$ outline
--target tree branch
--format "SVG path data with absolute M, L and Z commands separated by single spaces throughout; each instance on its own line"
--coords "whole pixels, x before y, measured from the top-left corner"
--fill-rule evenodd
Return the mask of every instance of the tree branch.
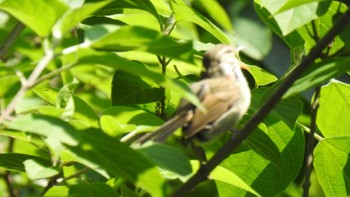
M 308 197 L 309 195 L 309 189 L 311 184 L 310 179 L 311 174 L 313 166 L 312 167 L 313 162 L 313 158 L 314 140 L 314 134 L 317 128 L 316 123 L 317 112 L 319 105 L 320 89 L 319 85 L 315 91 L 314 99 L 312 103 L 311 110 L 311 119 L 310 132 L 307 139 L 306 153 L 305 156 L 305 179 L 303 185 L 303 197 Z
M 242 129 L 240 129 L 232 135 L 230 140 L 223 145 L 213 157 L 209 160 L 207 164 L 202 165 L 198 172 L 193 176 L 184 184 L 172 194 L 172 197 L 178 197 L 183 196 L 190 191 L 197 185 L 201 182 L 206 180 L 210 172 L 225 159 L 230 155 L 237 146 L 251 134 L 256 127 L 267 115 L 281 99 L 282 97 L 292 85 L 296 81 L 309 65 L 311 65 L 314 61 L 316 59 L 322 55 L 322 50 L 327 47 L 328 44 L 333 41 L 336 36 L 346 27 L 350 20 L 350 10 L 347 11 L 335 24 L 323 38 L 317 44 L 310 52 L 302 62 L 292 70 L 288 76 L 284 79 L 274 91 L 271 95 L 263 104 L 260 108 L 247 122 Z
M 0 60 L 4 62 L 6 58 L 8 50 L 13 44 L 22 31 L 25 27 L 24 23 L 18 22 L 11 31 L 8 36 L 4 42 L 2 46 L 0 46 Z
M 9 118 L 12 112 L 14 111 L 15 107 L 20 101 L 24 96 L 27 90 L 31 88 L 35 83 L 38 78 L 42 72 L 53 58 L 54 58 L 54 54 L 53 49 L 49 49 L 46 45 L 45 51 L 45 55 L 39 62 L 27 80 L 23 79 L 21 79 L 22 82 L 21 87 L 9 104 L 1 113 L 0 118 L 0 123 L 4 121 L 5 119 Z

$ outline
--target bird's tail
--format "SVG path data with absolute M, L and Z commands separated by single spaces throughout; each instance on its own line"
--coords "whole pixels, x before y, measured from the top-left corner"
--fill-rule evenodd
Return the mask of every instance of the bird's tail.
M 172 118 L 166 122 L 157 130 L 153 132 L 150 132 L 144 135 L 135 142 L 137 144 L 142 144 L 152 139 L 153 141 L 158 142 L 162 142 L 164 141 L 173 133 L 179 128 L 184 126 L 186 124 L 188 117 L 187 119 L 187 114 L 178 114 L 178 115 Z

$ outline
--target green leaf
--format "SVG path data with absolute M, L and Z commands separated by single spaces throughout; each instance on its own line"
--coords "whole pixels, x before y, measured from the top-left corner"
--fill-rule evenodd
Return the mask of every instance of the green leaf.
M 176 174 L 181 177 L 187 176 L 191 174 L 192 171 L 190 163 L 186 155 L 178 149 L 174 147 L 164 144 L 150 144 L 152 145 L 142 147 L 137 149 L 140 152 L 146 156 L 151 160 L 158 166 L 163 169 L 168 170 Z
M 6 97 L 11 94 L 12 91 L 17 90 L 19 89 L 20 85 L 19 81 L 18 76 L 14 75 L 9 74 L 11 73 L 5 72 L 3 72 L 7 74 L 5 74 L 1 73 L 0 82 L 1 86 L 0 93 L 0 97 L 2 98 Z
M 44 197 L 65 197 L 69 196 L 69 188 L 66 186 L 54 186 L 50 188 L 44 195 Z
M 316 1 L 312 1 L 304 4 L 299 4 L 299 6 L 291 8 L 283 12 L 279 12 L 278 14 L 274 14 L 273 16 L 277 23 L 283 35 L 286 35 L 300 27 L 319 17 L 321 15 L 325 13 L 327 9 L 320 9 L 319 5 L 325 5 L 327 8 L 330 4 L 329 2 L 325 2 L 325 4 L 321 4 Z M 262 0 L 261 5 L 267 9 L 271 13 L 277 13 L 284 1 L 276 0 L 272 1 Z
M 167 78 L 165 78 L 162 74 L 152 71 L 142 63 L 128 60 L 119 56 L 114 53 L 98 52 L 86 49 L 80 49 L 77 54 L 73 55 L 79 55 L 79 58 L 76 64 L 83 65 L 92 65 L 97 66 L 94 64 L 108 66 L 113 68 L 122 70 L 131 74 L 137 73 L 140 76 L 153 81 L 164 87 L 172 90 L 176 92 L 189 101 L 198 107 L 204 110 L 203 107 L 197 98 L 184 83 Z
M 297 118 L 302 112 L 302 102 L 294 98 L 280 101 L 278 105 L 273 109 L 263 122 L 266 128 L 258 127 L 264 131 L 274 144 L 278 151 L 279 157 L 269 141 L 264 140 L 272 151 L 270 154 L 268 150 L 264 150 L 257 151 L 257 148 L 250 146 L 259 138 L 260 134 L 254 134 L 253 138 L 250 142 L 241 144 L 232 155 L 223 162 L 222 166 L 240 177 L 249 185 L 262 196 L 275 196 L 279 193 L 285 190 L 288 185 L 297 177 L 303 162 L 304 156 L 304 134 L 295 124 Z M 263 100 L 266 92 L 263 87 L 253 91 L 252 102 L 250 109 L 250 113 L 257 110 Z M 220 194 L 229 194 L 236 196 L 247 196 L 246 191 L 233 187 L 228 187 L 227 184 L 218 184 L 218 190 Z M 253 144 L 266 149 L 263 144 Z
M 184 20 L 192 22 L 200 26 L 211 34 L 221 42 L 226 44 L 230 43 L 230 42 L 226 35 L 216 26 L 206 18 L 199 13 L 194 10 L 184 3 L 183 0 L 171 0 L 170 3 L 171 9 L 173 10 L 176 20 L 179 21 Z
M 210 179 L 220 181 L 231 185 L 242 189 L 247 191 L 255 195 L 256 196 L 262 196 L 259 194 L 245 182 L 238 176 L 232 172 L 221 166 L 217 166 L 212 172 L 210 175 Z
M 326 14 L 320 16 L 315 20 L 313 22 L 306 25 L 298 29 L 299 34 L 302 36 L 305 41 L 305 47 L 308 52 L 315 46 L 318 39 L 324 37 L 329 30 L 333 27 L 335 22 L 346 12 L 348 8 L 345 4 L 341 4 L 336 1 L 323 2 L 325 3 L 320 4 L 319 8 L 320 12 L 326 12 Z M 349 27 L 344 30 L 337 36 L 335 38 L 332 42 L 331 46 L 327 48 L 324 52 L 329 56 L 339 53 L 339 50 L 344 50 L 344 47 L 346 47 L 349 40 L 349 33 L 350 29 Z M 323 4 L 330 4 L 330 6 L 323 6 Z
M 84 4 L 80 7 L 68 10 L 58 21 L 54 26 L 53 29 L 53 34 L 56 39 L 60 39 L 74 27 L 84 19 L 99 9 L 111 2 L 106 0 L 101 2 L 93 3 L 86 3 Z
M 287 92 L 282 98 L 286 98 L 321 84 L 332 78 L 337 77 L 345 73 L 346 73 L 346 71 L 350 69 L 350 58 L 340 57 L 342 58 L 334 58 L 326 60 L 324 60 L 320 62 L 312 64 L 304 73 L 293 85 Z
M 281 165 L 281 156 L 279 151 L 277 147 L 267 134 L 267 129 L 266 125 L 260 124 L 258 128 L 252 133 L 246 141 L 244 141 L 244 145 L 245 145 L 256 152 L 259 155 L 270 162 L 277 167 Z
M 51 88 L 53 87 L 41 86 L 40 85 L 33 87 L 31 90 L 38 96 L 46 102 L 52 105 L 55 105 L 56 103 L 57 93 L 58 93 L 57 89 Z
M 350 122 L 348 121 L 350 116 L 350 85 L 334 80 L 333 79 L 330 83 L 322 87 L 321 90 L 319 102 L 319 108 L 317 114 L 317 125 L 324 137 L 329 137 L 346 136 L 350 136 Z
M 267 27 L 261 23 L 258 23 L 256 19 L 247 18 L 246 14 L 242 12 L 242 16 L 238 15 L 232 16 L 232 22 L 235 28 L 235 34 L 234 40 L 236 41 L 237 45 L 242 47 L 242 51 L 250 57 L 259 60 L 263 60 L 269 53 L 272 47 L 272 31 Z
M 66 107 L 68 104 L 69 100 L 72 96 L 74 92 L 78 86 L 79 83 L 76 81 L 69 83 L 64 85 L 59 91 L 57 96 L 56 105 L 57 107 L 62 108 Z
M 327 138 L 321 141 L 316 147 L 314 151 L 314 162 L 313 162 L 319 183 L 321 184 L 323 190 L 327 196 L 331 196 L 335 197 L 342 196 L 348 196 L 350 189 L 350 164 L 349 160 L 350 148 L 350 137 L 337 137 L 333 138 Z
M 195 0 L 192 2 L 194 6 L 198 6 L 198 7 L 209 15 L 213 20 L 227 31 L 232 32 L 233 32 L 233 28 L 230 19 L 225 10 L 220 4 L 218 1 L 214 0 Z
M 75 160 L 93 169 L 97 167 L 100 169 L 105 169 L 110 175 L 119 177 L 120 176 L 124 179 L 133 183 L 155 196 L 164 196 L 163 185 L 164 181 L 156 167 L 141 154 L 126 145 L 119 142 L 114 138 L 107 135 L 100 130 L 91 128 L 83 131 L 80 134 L 80 143 L 75 146 L 66 146 L 76 157 Z
M 284 1 L 281 7 L 274 13 L 272 14 L 277 14 L 293 8 L 306 4 L 314 2 L 327 1 L 331 1 L 329 0 L 286 0 L 288 1 Z M 280 1 L 279 3 L 281 3 Z
M 107 7 L 103 10 L 107 12 L 110 11 L 114 14 L 117 12 L 115 10 L 126 8 L 138 9 L 146 11 L 153 15 L 158 21 L 160 25 L 162 22 L 155 7 L 154 6 L 151 1 L 147 0 L 117 0 L 119 1 L 114 1 L 107 6 L 105 6 Z M 87 0 L 84 2 L 95 2 L 99 0 L 97 0 Z
M 163 92 L 160 88 L 158 84 L 153 81 L 148 80 L 140 78 L 139 76 L 120 71 L 116 71 L 113 77 L 112 86 L 112 94 L 111 94 L 113 105 L 124 105 L 141 104 L 155 102 L 160 101 L 164 97 Z
M 100 50 L 119 51 L 142 50 L 154 54 L 159 55 L 163 55 L 189 62 L 193 62 L 192 42 L 177 42 L 169 37 L 166 36 L 157 31 L 152 30 L 147 28 L 135 26 L 125 26 L 117 30 L 104 36 L 92 43 L 92 47 Z
M 305 41 L 302 36 L 297 32 L 299 31 L 293 31 L 287 35 L 283 35 L 283 33 L 278 23 L 275 19 L 271 17 L 271 13 L 267 8 L 262 5 L 262 0 L 255 0 L 254 3 L 255 10 L 258 15 L 263 22 L 286 43 L 291 50 L 292 64 L 293 65 L 299 62 L 305 53 L 305 47 L 304 45 Z M 276 0 L 275 3 L 279 3 Z
M 80 197 L 94 196 L 112 197 L 118 197 L 117 192 L 112 188 L 108 185 L 104 183 L 83 183 L 79 184 L 70 186 L 69 192 L 69 196 Z
M 164 121 L 154 115 L 146 112 L 137 108 L 124 106 L 117 106 L 109 108 L 105 111 L 103 113 L 100 119 L 100 124 L 103 131 L 112 136 L 116 136 L 116 135 L 133 131 L 134 132 L 149 131 L 154 130 L 156 126 L 159 126 Z
M 26 172 L 30 179 L 35 180 L 35 179 L 48 178 L 59 174 L 59 169 L 54 167 L 49 166 L 37 161 L 32 159 L 29 159 L 23 162 Z
M 61 142 L 72 145 L 76 145 L 78 143 L 79 139 L 74 128 L 72 126 L 60 119 L 48 116 L 35 114 L 27 114 L 29 115 L 20 116 L 11 121 L 5 122 L 8 127 L 9 128 L 25 132 L 28 132 L 44 136 L 48 138 L 53 139 L 57 142 Z
M 75 126 L 79 126 L 79 129 L 91 127 L 99 127 L 98 122 L 99 118 L 95 111 L 84 101 L 80 98 L 76 96 L 73 96 L 72 99 L 74 111 L 73 115 L 69 120 L 69 122 Z
M 27 160 L 36 161 L 48 166 L 51 164 L 50 160 L 47 160 L 40 157 L 25 154 L 15 153 L 4 153 L 0 154 L 0 167 L 4 168 L 8 170 L 11 170 L 25 172 L 25 167 L 23 163 Z
M 30 28 L 40 36 L 44 37 L 49 35 L 52 27 L 57 20 L 64 14 L 68 8 L 68 6 L 57 0 L 43 1 L 45 0 L 33 0 L 29 1 L 25 0 L 15 0 L 17 1 L 9 0 L 4 0 L 0 5 L 0 9 L 5 11 L 9 13 Z
M 264 86 L 272 83 L 278 80 L 276 76 L 261 68 L 257 66 L 249 66 L 249 72 L 252 73 L 253 76 L 255 80 L 257 86 Z

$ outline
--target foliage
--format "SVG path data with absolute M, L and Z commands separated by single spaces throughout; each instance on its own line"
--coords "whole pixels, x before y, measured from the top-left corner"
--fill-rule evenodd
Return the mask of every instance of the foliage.
M 129 143 L 140 134 L 153 131 L 176 110 L 179 100 L 184 97 L 200 108 L 199 100 L 189 91 L 187 84 L 197 80 L 202 69 L 201 58 L 204 52 L 218 42 L 244 47 L 241 52 L 241 60 L 249 66 L 249 73 L 245 73 L 252 88 L 252 105 L 240 125 L 244 125 L 293 70 L 344 14 L 349 7 L 340 1 L 329 1 L 255 0 L 252 4 L 247 1 L 177 0 L 78 0 L 74 1 L 56 0 L 2 0 L 0 4 L 0 43 L 3 43 L 0 52 L 0 146 L 0 196 L 169 196 L 198 171 L 201 162 L 189 145 L 184 144 L 177 133 L 162 144 L 148 143 L 140 147 Z M 350 86 L 345 80 L 350 70 L 350 28 L 345 28 L 328 46 L 317 60 L 311 64 L 287 91 L 283 97 L 252 133 L 222 162 L 213 170 L 206 181 L 194 189 L 189 196 L 301 196 L 303 191 L 308 194 L 308 182 L 302 186 L 310 171 L 303 155 L 308 154 L 306 135 L 311 132 L 317 146 L 310 148 L 314 155 L 310 196 L 350 196 L 350 167 L 349 163 L 350 145 Z M 284 43 L 290 55 L 291 62 L 287 71 L 266 60 L 276 40 Z M 229 132 L 219 140 L 203 146 L 207 158 L 214 158 L 218 149 L 231 137 Z M 304 92 L 315 88 L 321 92 L 311 99 Z M 268 70 L 277 70 L 284 75 L 276 76 Z M 260 19 L 247 17 L 246 10 Z M 310 107 L 318 113 L 309 113 Z M 278 58 L 282 54 L 275 54 L 272 58 Z

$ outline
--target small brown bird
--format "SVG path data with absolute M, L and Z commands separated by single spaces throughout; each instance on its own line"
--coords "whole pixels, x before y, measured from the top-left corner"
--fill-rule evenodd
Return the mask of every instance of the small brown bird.
M 165 123 L 157 130 L 141 137 L 136 143 L 142 144 L 147 141 L 152 139 L 159 142 L 163 141 L 177 129 L 182 127 L 183 133 L 185 139 L 195 138 L 202 142 L 210 141 L 215 139 L 228 130 L 232 130 L 249 108 L 251 95 L 248 84 L 241 70 L 245 66 L 237 59 L 235 49 L 229 45 L 219 44 L 210 49 L 204 54 L 203 63 L 206 69 L 201 76 L 201 80 L 190 85 L 192 92 L 196 94 L 207 112 L 204 112 L 182 98 L 180 106 L 174 117 L 169 120 Z

